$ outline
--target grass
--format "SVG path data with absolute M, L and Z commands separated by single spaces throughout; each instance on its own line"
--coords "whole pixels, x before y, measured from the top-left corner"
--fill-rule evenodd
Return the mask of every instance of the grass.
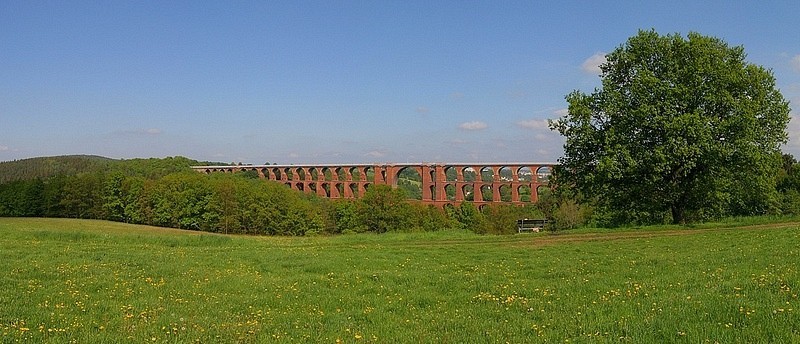
M 55 219 L 0 219 L 0 342 L 24 342 L 204 342 L 473 342 L 593 342 L 667 343 L 800 342 L 799 303 L 800 224 L 793 222 L 717 225 L 706 228 L 647 228 L 614 232 L 585 232 L 551 235 L 545 233 L 495 237 L 456 232 L 292 238 L 226 236 L 105 222 Z

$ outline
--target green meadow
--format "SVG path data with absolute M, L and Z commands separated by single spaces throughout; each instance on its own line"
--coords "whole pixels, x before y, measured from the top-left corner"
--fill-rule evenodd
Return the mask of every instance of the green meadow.
M 800 225 L 796 222 L 719 225 L 692 229 L 671 227 L 494 236 L 481 236 L 465 232 L 367 234 L 301 238 L 229 236 L 89 220 L 0 218 L 0 343 L 128 342 L 133 343 L 301 342 L 344 343 L 502 343 L 545 342 L 712 343 L 800 343 Z

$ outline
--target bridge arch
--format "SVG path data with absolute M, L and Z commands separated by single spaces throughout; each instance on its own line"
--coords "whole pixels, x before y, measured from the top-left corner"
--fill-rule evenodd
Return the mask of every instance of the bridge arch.
M 445 194 L 444 198 L 448 200 L 449 201 L 455 201 L 459 198 L 457 190 L 456 183 L 446 183 L 444 187 Z M 463 197 L 459 197 L 462 198 L 459 200 L 463 201 Z
M 395 182 L 394 186 L 400 188 L 406 192 L 406 198 L 412 199 L 423 200 L 423 192 L 424 190 L 422 186 L 423 176 L 422 168 L 417 166 L 405 166 L 396 170 L 393 176 Z
M 544 183 L 548 182 L 552 173 L 552 168 L 549 166 L 541 166 L 537 168 L 536 173 L 536 181 L 540 183 Z

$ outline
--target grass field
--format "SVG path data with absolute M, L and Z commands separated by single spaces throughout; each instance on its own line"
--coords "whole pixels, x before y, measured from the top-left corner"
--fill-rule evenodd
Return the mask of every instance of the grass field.
M 588 231 L 556 235 L 543 233 L 511 236 L 480 236 L 458 232 L 343 236 L 307 238 L 235 237 L 95 221 L 52 219 L 0 219 L 0 342 L 26 342 L 148 342 L 327 342 L 498 343 L 547 342 L 712 343 L 800 343 L 800 272 L 800 223 L 757 224 L 734 227 L 727 225 L 701 229 L 662 228 L 601 232 Z

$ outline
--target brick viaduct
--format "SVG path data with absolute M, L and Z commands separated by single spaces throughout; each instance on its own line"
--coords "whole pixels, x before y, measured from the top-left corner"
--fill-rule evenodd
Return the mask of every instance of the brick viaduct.
M 431 204 L 442 207 L 446 205 L 457 205 L 464 202 L 473 202 L 477 207 L 489 203 L 504 203 L 519 204 L 534 203 L 538 201 L 538 192 L 540 187 L 547 187 L 549 175 L 556 163 L 466 163 L 460 164 L 421 163 L 417 164 L 330 164 L 304 165 L 264 165 L 196 166 L 191 168 L 205 174 L 218 172 L 229 173 L 255 171 L 260 178 L 281 182 L 295 190 L 335 199 L 349 199 L 362 197 L 370 185 L 390 185 L 396 188 L 403 170 L 412 169 L 420 176 L 421 201 L 426 204 Z M 529 197 L 521 196 L 529 192 Z M 468 200 L 469 196 L 475 201 Z

